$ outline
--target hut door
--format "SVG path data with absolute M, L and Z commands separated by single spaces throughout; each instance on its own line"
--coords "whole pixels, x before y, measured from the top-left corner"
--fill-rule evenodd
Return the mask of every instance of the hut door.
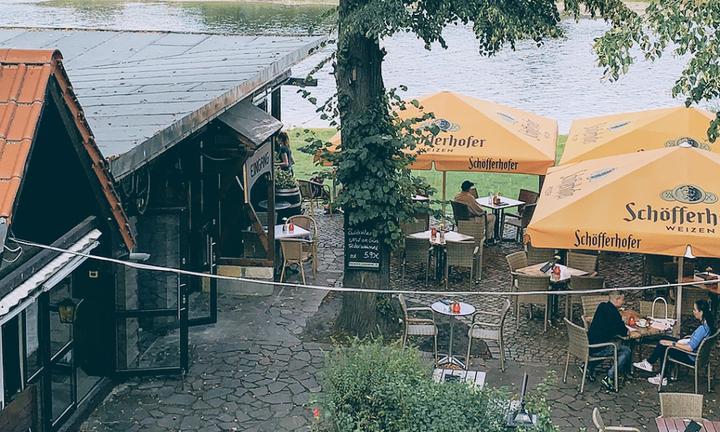
M 188 308 L 187 277 L 172 272 L 127 268 L 123 280 L 117 288 L 115 315 L 116 331 L 116 374 L 123 375 L 178 374 L 188 369 Z M 138 237 L 138 250 L 149 253 L 151 257 L 143 264 L 182 269 L 186 268 L 188 239 L 187 212 L 185 208 L 157 208 L 148 210 L 135 221 Z

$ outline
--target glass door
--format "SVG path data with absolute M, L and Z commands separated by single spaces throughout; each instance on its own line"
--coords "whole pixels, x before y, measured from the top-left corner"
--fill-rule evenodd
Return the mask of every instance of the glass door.
M 116 362 L 116 373 L 122 375 L 177 374 L 188 368 L 188 305 L 186 277 L 170 272 L 124 268 L 122 277 L 118 279 L 115 310 Z M 136 226 L 138 233 L 138 250 L 149 253 L 151 258 L 143 263 L 161 267 L 186 268 L 187 234 L 186 212 L 184 208 L 164 208 L 160 209 L 149 209 L 139 217 Z
M 188 325 L 193 326 L 217 323 L 217 279 L 209 278 L 191 277 L 188 282 Z M 196 263 L 194 267 L 196 271 L 213 275 L 217 274 L 216 253 L 216 244 L 214 236 L 215 220 L 213 219 L 202 227 L 199 240 L 203 247 L 197 249 L 197 255 L 194 259 Z
M 59 312 L 59 305 L 63 300 L 72 298 L 72 277 L 68 277 L 50 290 L 48 294 L 49 305 L 48 314 L 50 349 L 50 357 L 46 374 L 49 370 L 51 423 L 54 430 L 70 416 L 77 406 L 76 390 L 76 382 L 74 347 L 74 323 L 61 322 Z

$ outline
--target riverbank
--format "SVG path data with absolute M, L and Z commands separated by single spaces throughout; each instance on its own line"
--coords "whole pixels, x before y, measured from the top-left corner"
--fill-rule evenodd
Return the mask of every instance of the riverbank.
M 338 4 L 338 0 L 161 0 L 170 3 L 183 3 L 187 2 L 200 3 L 245 3 L 250 4 L 254 3 L 261 4 L 267 4 L 293 6 L 314 5 L 328 5 L 332 6 Z M 625 1 L 626 5 L 635 12 L 642 13 L 645 9 L 649 1 Z M 562 11 L 562 3 L 559 4 Z

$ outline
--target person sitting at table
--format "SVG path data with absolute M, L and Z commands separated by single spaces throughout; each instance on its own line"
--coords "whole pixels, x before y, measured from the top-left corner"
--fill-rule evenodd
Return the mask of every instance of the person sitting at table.
M 618 291 L 614 291 L 608 294 L 609 301 L 598 304 L 588 332 L 589 344 L 595 344 L 615 342 L 617 337 L 628 337 L 628 330 L 623 320 L 619 310 L 624 303 L 624 294 Z M 617 351 L 617 372 L 628 372 L 631 359 L 631 351 L 629 347 L 620 343 L 616 343 Z M 614 391 L 614 367 L 611 365 L 601 382 L 607 390 Z M 590 352 L 591 356 L 613 356 L 613 348 L 609 346 L 598 348 L 593 348 Z M 594 370 L 599 362 L 589 362 L 588 367 L 588 378 L 593 381 Z M 632 332 L 629 336 L 634 338 L 640 335 L 636 332 Z
M 633 364 L 634 367 L 649 372 L 653 373 L 653 365 L 665 356 L 665 352 L 670 346 L 686 352 L 682 352 L 672 349 L 668 355 L 673 358 L 683 362 L 694 363 L 696 358 L 696 352 L 699 347 L 701 342 L 707 337 L 715 333 L 717 329 L 714 317 L 710 310 L 710 306 L 707 300 L 699 299 L 694 303 L 693 312 L 694 317 L 700 321 L 700 325 L 694 330 L 690 337 L 680 339 L 668 336 L 662 337 L 655 347 L 650 357 L 641 361 Z M 647 379 L 652 384 L 659 385 L 662 378 L 662 386 L 667 385 L 667 378 L 663 378 L 660 373 Z
M 461 191 L 454 197 L 454 201 L 465 204 L 468 208 L 473 220 L 479 221 L 484 218 L 486 221 L 486 239 L 493 239 L 495 221 L 496 219 L 495 215 L 486 213 L 484 209 L 477 203 L 476 198 L 472 191 L 474 184 L 468 180 L 465 180 L 461 185 Z

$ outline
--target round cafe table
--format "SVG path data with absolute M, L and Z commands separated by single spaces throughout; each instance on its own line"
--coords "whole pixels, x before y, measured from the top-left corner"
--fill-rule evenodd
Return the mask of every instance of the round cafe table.
M 464 369 L 465 367 L 464 363 L 457 358 L 453 356 L 454 325 L 455 321 L 454 317 L 465 316 L 474 314 L 476 310 L 475 306 L 462 302 L 458 302 L 460 305 L 460 313 L 453 313 L 450 308 L 450 305 L 445 303 L 442 301 L 437 301 L 430 306 L 433 311 L 440 314 L 450 316 L 450 336 L 448 354 L 438 361 L 438 365 L 448 364 L 449 365 L 454 365 Z

